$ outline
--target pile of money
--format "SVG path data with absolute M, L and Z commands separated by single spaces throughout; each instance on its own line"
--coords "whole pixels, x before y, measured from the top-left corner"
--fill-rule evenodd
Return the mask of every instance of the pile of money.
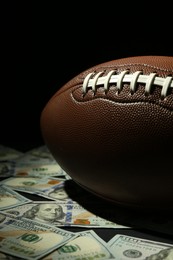
M 173 235 L 173 222 L 171 218 L 161 223 L 156 219 L 150 218 L 143 215 L 134 219 L 134 215 L 127 214 L 123 209 L 115 208 L 107 203 L 100 200 L 93 195 L 79 187 L 54 159 L 45 145 L 33 149 L 26 152 L 22 152 L 0 144 L 0 259 L 18 259 L 71 260 L 87 260 L 102 259 L 106 260 L 113 259 L 123 260 L 128 259 L 144 259 L 148 260 L 157 259 L 173 259 L 173 243 L 152 240 L 134 236 L 123 234 L 122 230 L 130 230 L 137 227 L 152 229 L 169 235 Z M 100 229 L 105 229 L 115 230 L 114 235 L 106 241 L 96 232 Z

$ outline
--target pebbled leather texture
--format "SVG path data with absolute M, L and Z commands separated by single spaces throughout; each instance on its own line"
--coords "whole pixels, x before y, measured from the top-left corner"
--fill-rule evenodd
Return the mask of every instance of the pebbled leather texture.
M 137 56 L 114 60 L 97 65 L 81 73 L 68 82 L 57 91 L 45 106 L 41 114 L 40 123 L 42 133 L 45 143 L 59 164 L 77 183 L 99 196 L 114 203 L 125 206 L 144 208 L 169 209 L 173 210 L 173 190 L 172 186 L 173 178 L 172 148 L 173 146 L 173 88 L 170 88 L 165 98 L 161 98 L 161 87 L 153 85 L 149 94 L 146 96 L 145 84 L 138 83 L 134 93 L 130 93 L 130 87 L 128 83 L 124 83 L 121 90 L 117 91 L 116 84 L 110 84 L 108 91 L 106 93 L 103 86 L 99 86 L 94 93 L 89 87 L 84 96 L 82 86 L 85 77 L 91 72 L 97 73 L 103 71 L 103 76 L 108 74 L 109 71 L 114 70 L 118 74 L 127 69 L 130 75 L 137 71 L 141 71 L 143 75 L 148 75 L 155 72 L 157 76 L 165 78 L 169 76 L 173 76 L 173 57 L 161 56 Z

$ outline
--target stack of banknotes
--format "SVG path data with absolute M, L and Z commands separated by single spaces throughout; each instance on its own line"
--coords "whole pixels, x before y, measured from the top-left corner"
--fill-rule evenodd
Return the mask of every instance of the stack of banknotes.
M 22 152 L 8 146 L 0 145 L 0 259 L 21 259 L 68 260 L 107 260 L 111 259 L 124 260 L 129 259 L 147 260 L 160 259 L 173 260 L 173 241 L 171 238 L 173 235 L 173 221 L 172 216 L 165 214 L 167 216 L 161 215 L 140 213 L 117 207 L 105 202 L 79 187 L 54 159 L 45 145 L 33 149 L 26 152 Z M 110 230 L 111 237 L 102 238 L 100 230 Z M 144 230 L 143 234 L 136 232 L 129 232 L 132 230 Z M 150 235 L 154 231 L 154 236 Z

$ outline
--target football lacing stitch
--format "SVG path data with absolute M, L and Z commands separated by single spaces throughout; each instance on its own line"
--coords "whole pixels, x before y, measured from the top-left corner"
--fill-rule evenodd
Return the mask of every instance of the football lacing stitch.
M 87 91 L 87 89 L 91 88 L 94 93 L 96 92 L 97 88 L 97 86 L 103 85 L 106 94 L 109 88 L 109 84 L 116 84 L 118 91 L 118 92 L 122 90 L 123 84 L 124 83 L 129 83 L 130 85 L 130 91 L 132 94 L 136 92 L 137 84 L 140 83 L 145 84 L 145 94 L 148 95 L 151 93 L 152 85 L 156 85 L 161 87 L 161 98 L 166 98 L 168 91 L 169 88 L 173 88 L 173 77 L 171 76 L 167 76 L 166 78 L 160 77 L 155 73 L 151 73 L 148 75 L 144 75 L 143 76 L 142 71 L 137 71 L 130 75 L 128 70 L 123 71 L 119 74 L 115 74 L 116 72 L 115 70 L 111 70 L 106 76 L 102 76 L 104 72 L 98 72 L 96 75 L 93 71 L 93 73 L 89 73 L 85 78 L 83 84 L 83 94 L 85 95 Z

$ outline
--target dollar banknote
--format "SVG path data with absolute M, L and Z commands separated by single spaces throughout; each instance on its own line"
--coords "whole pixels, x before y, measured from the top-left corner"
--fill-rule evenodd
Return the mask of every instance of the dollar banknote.
M 170 252 L 170 248 L 172 251 L 173 245 L 173 244 L 170 244 L 144 239 L 136 237 L 117 234 L 111 239 L 107 243 L 114 255 L 115 259 L 120 260 L 132 259 L 145 260 L 153 260 L 166 259 L 160 257 L 159 254 L 161 255 L 164 251 L 166 256 L 166 252 Z
M 15 165 L 15 161 L 12 161 L 9 160 L 5 161 L 0 161 L 0 178 L 5 178 L 9 177 L 14 176 L 16 164 Z
M 67 227 L 73 226 L 77 227 L 98 228 L 100 227 L 105 228 L 129 228 L 128 226 L 120 225 L 116 223 L 100 217 L 82 207 L 82 206 L 75 202 L 70 201 L 70 203 L 61 203 L 53 201 L 33 201 L 23 205 L 17 206 L 10 209 L 5 210 L 6 213 L 11 214 L 15 216 L 20 219 L 21 218 L 26 218 L 40 222 L 50 224 L 50 225 L 62 227 L 62 226 Z
M 13 148 L 3 145 L 0 144 L 0 161 L 14 160 L 18 158 L 24 154 L 24 153 Z
M 65 185 L 65 181 L 62 180 L 61 183 L 60 182 L 57 186 L 51 187 L 51 188 L 44 191 L 41 191 L 37 192 L 37 194 L 38 196 L 53 200 L 59 202 L 57 201 L 62 202 L 66 202 L 73 201 L 70 197 L 68 193 L 64 187 Z
M 0 185 L 0 210 L 8 209 L 9 208 L 11 209 L 13 207 L 25 204 L 31 201 L 31 200 L 23 196 L 17 192 L 4 185 Z
M 0 184 L 6 185 L 7 186 L 14 190 L 26 192 L 36 194 L 39 192 L 43 192 L 53 187 L 57 187 L 64 179 L 51 177 L 46 177 L 42 178 L 36 177 L 10 177 L 0 181 Z
M 51 162 L 55 161 L 54 157 L 53 157 L 48 148 L 46 145 L 42 145 L 37 147 L 36 147 L 27 151 L 25 154 L 28 155 L 26 154 L 32 155 L 38 158 L 41 158 L 42 160 L 46 160 L 50 162 L 53 161 Z
M 20 176 L 37 177 L 41 178 L 43 177 L 60 176 L 65 176 L 66 174 L 58 164 L 56 163 L 47 164 L 34 162 L 35 163 L 21 163 L 17 162 L 15 168 L 14 172 L 14 176 Z
M 48 225 L 45 223 L 40 223 L 24 219 L 18 220 L 1 211 L 0 212 L 0 231 L 1 229 L 0 236 L 0 252 L 14 256 L 19 258 L 32 260 L 39 259 L 65 244 L 76 237 L 77 237 L 77 233 L 70 232 L 59 228 Z
M 78 232 L 78 237 L 65 244 L 65 245 L 56 250 L 51 254 L 43 258 L 45 260 L 97 260 L 108 260 L 115 259 L 113 254 L 105 241 L 98 236 L 93 230 L 90 230 L 86 231 Z
M 16 161 L 22 163 L 33 163 L 33 165 L 36 161 L 36 163 L 51 164 L 55 164 L 56 162 L 52 155 L 49 151 L 47 147 L 48 146 L 42 145 L 44 146 L 40 146 L 27 151 L 28 152 L 23 153 L 20 157 L 16 158 Z

